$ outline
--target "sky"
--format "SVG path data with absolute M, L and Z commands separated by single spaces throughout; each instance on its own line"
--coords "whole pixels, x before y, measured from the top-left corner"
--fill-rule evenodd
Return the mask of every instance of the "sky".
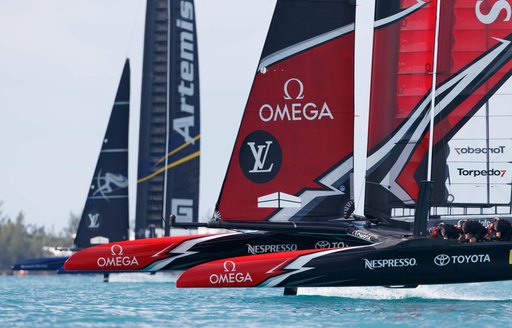
M 131 67 L 130 160 L 129 177 L 131 186 L 136 186 L 138 129 L 145 6 L 146 0 L 24 0 L 2 0 L 0 4 L 0 189 L 1 213 L 13 217 L 23 211 L 26 222 L 58 231 L 67 226 L 70 213 L 81 215 L 110 114 L 125 58 L 129 56 Z M 199 50 L 201 112 L 201 149 L 200 220 L 206 220 L 213 211 L 225 173 L 272 15 L 276 0 L 195 0 Z M 367 24 L 373 15 L 368 1 L 360 1 L 358 8 L 359 42 L 371 42 L 371 25 Z M 356 67 L 356 82 L 367 88 L 367 72 L 358 72 Z M 130 218 L 134 217 L 136 189 L 132 187 L 130 191 Z M 356 57 L 358 61 L 368 60 L 371 52 L 362 47 Z M 365 95 L 356 95 L 356 109 L 358 96 L 364 108 Z M 357 114 L 356 125 L 365 118 Z

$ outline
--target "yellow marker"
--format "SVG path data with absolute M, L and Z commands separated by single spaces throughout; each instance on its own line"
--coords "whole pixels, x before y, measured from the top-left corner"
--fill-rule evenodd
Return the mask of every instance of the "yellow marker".
M 509 255 L 509 264 L 512 265 L 512 250 L 510 250 Z

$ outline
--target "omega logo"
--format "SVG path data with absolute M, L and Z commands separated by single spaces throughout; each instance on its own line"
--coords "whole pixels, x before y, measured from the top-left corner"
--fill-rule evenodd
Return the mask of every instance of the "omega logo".
M 289 85 L 290 83 L 295 81 L 298 85 L 299 87 L 299 91 L 295 99 L 303 99 L 304 97 L 304 86 L 302 82 L 299 79 L 295 78 L 290 78 L 284 85 L 284 99 L 286 100 L 290 100 L 294 98 L 290 97 L 289 89 Z
M 116 256 L 116 255 L 119 256 L 123 255 L 123 249 L 120 245 L 116 244 L 111 247 L 111 255 Z M 118 251 L 118 253 L 116 253 L 116 248 Z
M 328 104 L 324 101 L 316 102 L 304 100 L 304 93 L 305 87 L 303 82 L 297 78 L 290 78 L 284 83 L 283 90 L 284 94 L 283 99 L 286 101 L 282 103 L 267 103 L 260 106 L 259 113 L 259 117 L 261 121 L 265 123 L 272 122 L 288 122 L 303 121 L 330 120 L 334 119 L 333 113 L 331 111 Z
M 224 272 L 236 272 L 236 264 L 232 261 L 225 261 L 223 265 L 224 267 Z

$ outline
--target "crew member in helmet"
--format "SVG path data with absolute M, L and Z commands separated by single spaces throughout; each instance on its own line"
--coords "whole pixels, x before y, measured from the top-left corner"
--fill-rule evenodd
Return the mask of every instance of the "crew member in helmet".
M 455 225 L 449 224 L 442 222 L 437 227 L 442 238 L 445 239 L 458 239 L 460 236 L 460 232 L 459 230 Z
M 487 229 L 479 222 L 475 220 L 465 220 L 460 222 L 460 226 L 463 234 L 464 234 L 464 241 L 469 241 L 467 242 L 473 243 L 484 240 L 484 238 L 487 234 Z
M 491 221 L 491 225 L 489 227 L 490 232 L 490 236 L 489 236 L 491 240 L 510 241 L 510 240 L 512 236 L 512 226 L 510 222 L 504 219 L 500 218 L 496 218 Z
M 429 229 L 429 233 L 431 237 L 435 238 L 452 239 L 458 239 L 460 236 L 460 232 L 459 230 L 456 226 L 442 222 Z
M 434 238 L 436 238 L 440 237 L 439 229 L 435 226 L 429 229 L 429 235 Z

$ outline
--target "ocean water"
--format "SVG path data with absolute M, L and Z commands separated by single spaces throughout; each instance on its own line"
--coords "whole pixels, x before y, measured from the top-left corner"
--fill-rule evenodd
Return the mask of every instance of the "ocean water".
M 0 327 L 218 327 L 453 327 L 512 327 L 512 282 L 504 282 L 435 286 L 421 286 L 415 289 L 364 288 L 309 288 L 299 289 L 299 296 L 282 296 L 282 289 L 176 289 L 175 284 L 176 276 L 165 274 L 150 275 L 138 274 L 113 274 L 109 283 L 102 283 L 102 275 L 0 276 Z

